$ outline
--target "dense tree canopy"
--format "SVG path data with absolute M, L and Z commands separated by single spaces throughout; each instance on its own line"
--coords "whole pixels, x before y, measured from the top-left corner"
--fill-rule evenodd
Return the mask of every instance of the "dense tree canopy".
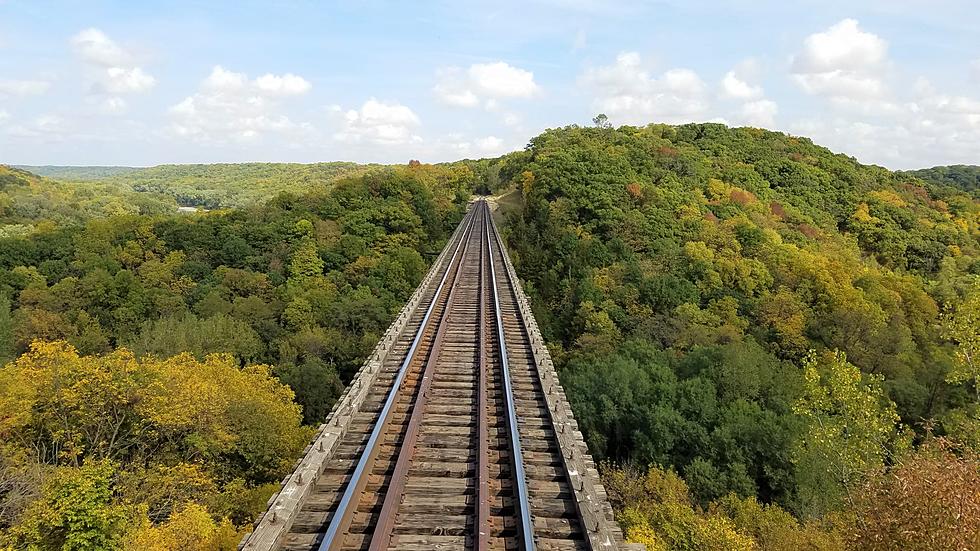
M 980 449 L 980 325 L 980 209 L 973 167 L 942 167 L 911 173 L 889 172 L 781 133 L 711 124 L 614 128 L 599 116 L 594 127 L 549 130 L 509 156 L 437 165 L 366 167 L 347 163 L 160 166 L 148 169 L 37 169 L 57 181 L 0 166 L 0 359 L 0 545 L 17 549 L 232 549 L 289 464 L 416 285 L 462 215 L 470 192 L 497 194 L 506 216 L 503 232 L 590 449 L 603 463 L 605 483 L 627 536 L 654 549 L 922 549 L 975 546 L 978 526 L 942 512 L 952 508 L 977 517 L 976 455 Z M 232 209 L 177 216 L 177 204 Z
M 512 207 L 504 234 L 591 450 L 603 460 L 673 469 L 682 477 L 694 503 L 704 508 L 729 496 L 777 504 L 804 518 L 821 518 L 852 507 L 858 488 L 908 452 L 909 438 L 921 437 L 928 419 L 936 431 L 980 443 L 980 417 L 975 397 L 975 283 L 980 277 L 980 203 L 964 189 L 861 164 L 799 138 L 762 130 L 709 124 L 612 128 L 599 122 L 595 128 L 552 129 L 533 139 L 527 150 L 504 158 L 499 175 L 515 185 L 521 201 Z
M 0 373 L 0 548 L 63 549 L 232 549 L 312 435 L 306 426 L 321 423 L 344 386 L 419 282 L 462 215 L 475 177 L 467 167 L 419 165 L 369 170 L 306 194 L 281 194 L 264 205 L 192 215 L 164 214 L 91 215 L 77 221 L 38 226 L 22 235 L 0 238 L 0 352 L 7 363 Z M 13 170 L 18 178 L 37 178 Z
M 952 165 L 950 166 L 939 166 L 931 168 L 905 172 L 904 174 L 917 177 L 937 185 L 946 185 L 966 191 L 976 193 L 980 192 L 980 166 L 968 165 Z
M 22 170 L 0 165 L 0 238 L 26 235 L 36 230 L 49 230 L 56 226 L 82 223 L 91 218 L 125 214 L 142 215 L 166 214 L 173 213 L 178 206 L 172 197 L 156 193 L 141 193 L 119 184 L 106 182 L 71 183 L 42 178 Z
M 182 206 L 195 206 L 210 209 L 247 206 L 263 202 L 282 192 L 305 193 L 327 186 L 339 178 L 378 167 L 345 162 L 308 164 L 282 163 L 195 164 L 181 165 L 162 165 L 145 168 L 113 167 L 66 167 L 54 166 L 24 167 L 32 172 L 64 182 L 73 182 L 77 187 L 111 186 L 117 189 L 165 196 L 174 199 Z

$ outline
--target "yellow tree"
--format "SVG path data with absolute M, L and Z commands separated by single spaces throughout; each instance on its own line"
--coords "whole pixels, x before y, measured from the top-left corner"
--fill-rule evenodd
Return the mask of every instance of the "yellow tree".
M 955 355 L 957 360 L 953 368 L 948 374 L 946 380 L 951 383 L 971 382 L 973 384 L 977 402 L 980 403 L 980 281 L 978 281 L 972 291 L 960 305 L 955 308 L 950 308 L 942 317 L 944 337 L 956 343 L 957 347 Z
M 796 465 L 800 491 L 800 509 L 807 516 L 817 516 L 836 508 L 842 500 L 853 502 L 853 491 L 868 475 L 881 470 L 891 446 L 897 443 L 899 417 L 894 403 L 886 398 L 880 376 L 864 376 L 858 368 L 848 362 L 844 353 L 839 351 L 819 358 L 812 352 L 805 361 L 803 394 L 793 406 L 793 411 L 804 419 L 807 427 L 793 452 L 793 460 Z

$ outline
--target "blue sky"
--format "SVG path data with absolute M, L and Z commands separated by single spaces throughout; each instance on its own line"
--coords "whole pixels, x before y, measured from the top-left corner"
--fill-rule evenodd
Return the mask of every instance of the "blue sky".
M 439 161 L 494 155 L 520 148 L 544 128 L 588 123 L 597 112 L 605 112 L 614 124 L 705 121 L 765 127 L 804 136 L 866 162 L 905 168 L 980 161 L 980 12 L 968 1 L 696 1 L 500 0 L 489 2 L 274 1 L 268 2 L 60 2 L 0 0 L 0 162 L 19 164 L 111 164 L 134 165 L 199 162 L 355 160 L 380 162 Z

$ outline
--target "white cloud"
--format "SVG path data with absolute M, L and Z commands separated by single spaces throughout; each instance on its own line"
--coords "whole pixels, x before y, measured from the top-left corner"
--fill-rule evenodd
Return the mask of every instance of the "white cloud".
M 727 97 L 739 99 L 755 99 L 763 96 L 763 91 L 760 86 L 752 85 L 742 79 L 733 71 L 728 71 L 722 80 L 722 88 L 723 94 Z
M 886 92 L 885 84 L 879 77 L 837 70 L 832 72 L 801 75 L 796 75 L 796 80 L 807 93 L 826 96 L 836 100 L 873 100 L 883 97 Z
M 980 146 L 980 99 L 969 97 L 944 94 L 922 78 L 911 85 L 901 89 L 912 91 L 907 101 L 891 103 L 886 107 L 855 120 L 850 111 L 816 120 L 803 120 L 792 126 L 793 131 L 813 138 L 815 142 L 855 156 L 865 162 L 875 162 L 894 168 L 912 168 L 942 164 L 975 164 Z
M 764 94 L 762 87 L 754 83 L 758 78 L 760 71 L 758 62 L 752 58 L 748 58 L 739 63 L 724 75 L 721 82 L 721 96 L 730 99 L 738 99 L 743 101 L 760 99 Z
M 152 89 L 156 84 L 156 79 L 137 64 L 134 56 L 125 50 L 103 32 L 95 28 L 88 28 L 72 37 L 71 43 L 76 53 L 90 69 L 89 76 L 92 82 L 92 93 L 97 96 L 106 96 L 100 100 L 103 105 L 117 104 L 123 100 L 115 96 L 134 93 L 143 93 Z M 102 110 L 108 113 L 119 113 L 119 109 Z
M 348 110 L 343 116 L 342 128 L 334 134 L 334 138 L 339 141 L 358 143 L 364 141 L 382 145 L 392 145 L 421 142 L 422 138 L 413 133 L 413 129 L 420 125 L 420 121 L 416 114 L 408 107 L 396 102 L 384 102 L 371 98 L 363 104 L 361 108 Z
M 480 150 L 488 152 L 494 152 L 499 151 L 503 144 L 503 140 L 494 136 L 487 136 L 487 137 L 476 140 L 476 145 Z
M 980 144 L 980 99 L 942 92 L 923 78 L 902 83 L 903 74 L 893 70 L 886 40 L 861 29 L 856 21 L 848 19 L 807 38 L 792 64 L 793 76 L 804 92 L 828 99 L 831 111 L 811 120 L 796 121 L 790 128 L 836 150 L 854 155 L 863 161 L 884 164 L 892 168 L 911 168 L 939 164 L 976 163 Z
M 759 127 L 772 128 L 775 124 L 775 116 L 778 112 L 778 105 L 773 101 L 765 99 L 761 99 L 744 103 L 738 113 L 741 120 L 749 125 Z
M 538 93 L 538 85 L 534 82 L 533 73 L 519 68 L 513 67 L 503 62 L 484 64 L 473 64 L 468 71 L 471 81 L 484 95 L 494 98 L 506 98 L 511 97 L 528 98 Z
M 480 99 L 471 89 L 467 88 L 467 84 L 461 76 L 461 71 L 457 68 L 441 69 L 438 73 L 439 82 L 434 86 L 433 90 L 438 98 L 444 103 L 448 105 L 460 107 L 477 107 L 480 103 Z
M 96 65 L 108 67 L 132 66 L 132 57 L 104 33 L 100 30 L 95 28 L 89 28 L 83 30 L 71 38 L 71 43 L 78 55 L 87 62 Z
M 248 80 L 246 74 L 229 71 L 220 66 L 214 66 L 212 71 L 202 84 L 203 89 L 216 92 L 232 92 L 244 89 Z
M 512 66 L 502 61 L 492 63 L 473 64 L 465 71 L 457 67 L 444 68 L 437 71 L 437 82 L 433 89 L 437 97 L 446 104 L 461 107 L 475 107 L 483 103 L 486 108 L 491 109 L 495 108 L 499 100 L 514 98 L 532 98 L 541 91 L 535 80 L 532 72 Z
M 116 115 L 124 113 L 127 111 L 128 107 L 124 99 L 117 96 L 110 96 L 103 99 L 99 105 L 99 109 L 102 113 L 107 114 Z
M 805 74 L 826 73 L 836 71 L 861 71 L 871 66 L 875 66 L 884 61 L 887 53 L 887 43 L 877 35 L 860 30 L 858 21 L 851 19 L 844 19 L 823 32 L 813 34 L 806 38 L 803 49 L 793 60 L 793 69 L 795 73 Z
M 440 140 L 435 143 L 432 151 L 439 156 L 447 158 L 472 157 L 488 157 L 497 156 L 514 149 L 506 145 L 504 140 L 492 135 L 471 140 L 464 139 L 460 134 L 451 134 L 446 136 L 446 140 Z
M 251 82 L 245 74 L 227 70 L 217 65 L 202 82 L 198 91 L 170 108 L 169 113 L 171 120 L 170 130 L 173 135 L 206 144 L 223 144 L 228 142 L 256 140 L 267 134 L 278 134 L 300 138 L 309 134 L 313 130 L 309 124 L 295 122 L 281 112 L 282 106 L 277 98 L 283 96 L 286 88 L 296 90 L 296 83 L 291 79 L 268 74 Z M 265 77 L 264 86 L 258 82 Z
M 503 120 L 504 124 L 508 126 L 513 127 L 520 125 L 522 121 L 522 119 L 518 114 L 514 113 L 508 113 L 504 115 Z
M 595 96 L 593 109 L 625 122 L 644 124 L 652 122 L 688 122 L 705 118 L 708 109 L 706 86 L 697 73 L 688 69 L 671 69 L 656 78 L 644 69 L 640 54 L 633 52 L 620 53 L 613 65 L 589 69 L 580 78 L 581 83 L 592 90 Z
M 279 75 L 267 74 L 257 78 L 255 84 L 259 90 L 271 95 L 289 96 L 290 95 L 300 95 L 309 91 L 313 86 L 305 79 L 290 72 L 280 76 Z
M 861 30 L 857 21 L 852 19 L 844 19 L 823 32 L 814 33 L 805 39 L 802 50 L 793 58 L 792 69 L 796 81 L 806 93 L 828 97 L 836 101 L 863 102 L 877 100 L 887 96 L 887 88 L 882 78 L 887 56 L 887 42 L 875 35 Z
M 8 111 L 0 109 L 0 123 L 1 123 L 10 118 L 10 115 Z
M 115 94 L 119 94 L 145 92 L 151 89 L 156 83 L 155 78 L 145 72 L 139 67 L 128 69 L 120 67 L 111 67 L 106 70 L 105 88 L 109 92 Z
M 970 64 L 971 75 L 974 80 L 980 81 L 980 58 L 973 60 Z
M 15 125 L 8 128 L 7 132 L 10 136 L 44 142 L 59 142 L 64 140 L 68 132 L 68 125 L 61 117 L 51 114 L 46 114 L 38 117 L 26 124 Z
M 15 96 L 26 96 L 39 95 L 44 93 L 50 88 L 50 83 L 46 81 L 36 80 L 4 80 L 0 82 L 0 94 Z

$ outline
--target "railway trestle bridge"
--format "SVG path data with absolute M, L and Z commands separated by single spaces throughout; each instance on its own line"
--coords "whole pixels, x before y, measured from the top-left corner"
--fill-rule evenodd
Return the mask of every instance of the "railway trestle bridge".
M 328 551 L 356 549 L 441 550 L 611 550 L 635 547 L 623 544 L 623 538 L 526 299 L 485 201 L 477 200 L 471 208 L 416 291 L 339 400 L 298 463 L 240 547 L 245 551 Z

